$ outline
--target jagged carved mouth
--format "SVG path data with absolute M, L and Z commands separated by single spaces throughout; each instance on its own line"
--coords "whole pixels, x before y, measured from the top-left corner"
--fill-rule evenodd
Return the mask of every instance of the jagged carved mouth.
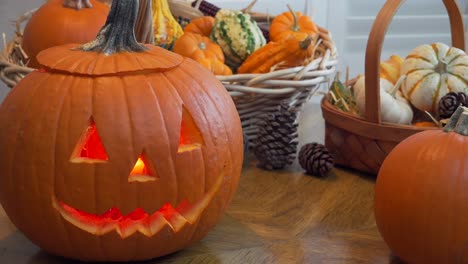
M 197 202 L 193 204 L 184 201 L 174 208 L 169 202 L 153 213 L 149 214 L 138 208 L 126 215 L 122 215 L 118 208 L 112 208 L 100 215 L 82 211 L 71 206 L 59 200 L 54 196 L 52 199 L 52 205 L 66 221 L 79 228 L 94 235 L 101 236 L 113 231 L 117 232 L 122 238 L 126 238 L 137 232 L 141 233 L 148 237 L 151 237 L 165 227 L 169 227 L 175 234 L 186 225 L 192 225 L 197 222 L 200 216 L 212 200 L 220 188 L 224 178 L 222 174 L 208 192 Z

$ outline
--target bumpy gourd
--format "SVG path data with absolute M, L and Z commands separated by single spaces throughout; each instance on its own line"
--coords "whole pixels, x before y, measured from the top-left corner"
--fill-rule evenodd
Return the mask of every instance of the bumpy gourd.
M 265 45 L 266 41 L 260 29 L 255 21 L 251 18 L 249 14 L 245 14 L 239 11 L 223 9 L 217 13 L 215 23 L 211 35 L 211 39 L 221 47 L 225 55 L 227 64 L 233 68 L 237 68 L 244 60 L 258 49 Z
M 436 112 L 438 103 L 443 96 L 450 92 L 468 92 L 468 57 L 465 52 L 457 48 L 450 47 L 442 43 L 435 43 L 430 45 L 423 45 L 418 47 L 411 52 L 403 62 L 401 70 L 401 74 L 407 76 L 402 86 L 402 90 L 405 97 L 417 108 L 424 111 Z

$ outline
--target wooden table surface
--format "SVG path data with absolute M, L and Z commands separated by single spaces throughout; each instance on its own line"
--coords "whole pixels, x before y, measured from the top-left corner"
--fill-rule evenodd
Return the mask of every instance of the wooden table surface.
M 390 252 L 377 230 L 373 213 L 373 195 L 375 178 L 336 168 L 325 178 L 319 178 L 303 174 L 299 166 L 294 166 L 288 170 L 271 172 L 256 168 L 254 159 L 250 156 L 245 164 L 238 191 L 225 216 L 217 226 L 205 239 L 189 248 L 165 257 L 145 263 L 258 263 L 401 263 Z M 0 264 L 30 264 L 41 263 L 54 264 L 75 262 L 47 255 L 26 239 L 11 223 L 6 216 L 4 211 L 0 207 Z

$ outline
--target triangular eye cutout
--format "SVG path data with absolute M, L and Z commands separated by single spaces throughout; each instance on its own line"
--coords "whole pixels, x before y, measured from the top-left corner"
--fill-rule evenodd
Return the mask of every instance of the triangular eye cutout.
M 100 137 L 95 123 L 93 119 L 94 118 L 90 118 L 89 125 L 85 130 L 79 140 L 72 154 L 70 161 L 74 163 L 102 163 L 108 161 L 109 159 L 102 142 Z
M 179 144 L 178 152 L 180 153 L 194 150 L 195 149 L 199 149 L 204 143 L 204 141 L 201 132 L 195 123 L 193 118 L 186 108 L 183 107 L 182 115 L 181 128 Z
M 128 181 L 131 182 L 143 182 L 154 181 L 158 178 L 154 172 L 154 168 L 150 167 L 144 152 L 143 152 L 138 159 L 135 164 L 129 176 Z

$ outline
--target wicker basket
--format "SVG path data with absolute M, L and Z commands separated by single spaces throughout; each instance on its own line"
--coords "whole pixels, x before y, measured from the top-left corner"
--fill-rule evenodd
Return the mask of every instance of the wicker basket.
M 216 76 L 224 85 L 232 97 L 240 115 L 244 132 L 249 141 L 249 146 L 254 146 L 257 129 L 257 124 L 260 117 L 265 114 L 275 112 L 281 103 L 288 103 L 290 107 L 300 111 L 302 105 L 320 88 L 321 84 L 328 81 L 330 76 L 334 74 L 335 67 L 338 63 L 336 49 L 330 33 L 326 29 L 320 28 L 319 37 L 314 55 L 307 66 L 283 69 L 264 74 L 237 74 L 230 76 Z M 15 86 L 25 75 L 34 70 L 25 66 L 27 58 L 21 48 L 21 35 L 20 24 L 28 20 L 32 13 L 32 11 L 17 21 L 17 33 L 15 39 L 9 43 L 0 58 L 0 79 L 10 87 Z M 175 16 L 187 16 L 186 19 L 191 19 L 204 15 L 196 9 L 198 6 L 193 7 L 184 1 L 171 1 L 170 4 L 180 2 L 180 5 L 173 5 L 171 10 Z M 255 13 L 255 18 L 261 21 L 268 21 L 267 16 Z M 251 8 L 255 2 L 245 9 Z M 197 4 L 202 1 L 197 0 Z
M 365 61 L 365 74 L 366 100 L 365 119 L 341 111 L 330 104 L 327 96 L 323 98 L 321 104 L 325 125 L 325 144 L 335 157 L 335 162 L 340 165 L 376 175 L 382 163 L 391 150 L 400 142 L 411 135 L 429 129 L 438 129 L 382 123 L 380 117 L 380 89 L 379 84 L 381 52 L 385 35 L 392 18 L 405 0 L 387 0 L 377 17 L 372 28 L 367 45 Z M 465 41 L 462 15 L 455 0 L 443 0 L 449 15 L 451 28 L 453 46 L 465 50 Z
M 336 49 L 327 30 L 320 28 L 322 44 L 319 45 L 322 51 L 316 53 L 317 56 L 307 65 L 303 67 L 288 68 L 263 74 L 235 74 L 231 76 L 216 76 L 224 85 L 232 97 L 235 103 L 241 119 L 244 132 L 253 146 L 258 128 L 257 125 L 260 118 L 266 114 L 276 112 L 280 103 L 288 103 L 290 107 L 295 109 L 300 112 L 302 105 L 313 95 L 318 91 L 322 83 L 328 82 L 330 76 L 335 73 L 335 67 L 338 63 Z
M 319 27 L 319 35 L 316 50 L 308 65 L 301 67 L 290 68 L 278 70 L 263 74 L 236 74 L 229 76 L 217 76 L 229 92 L 234 101 L 240 116 L 242 122 L 243 130 L 249 141 L 249 147 L 255 146 L 255 140 L 258 128 L 258 122 L 263 115 L 270 113 L 276 112 L 281 103 L 288 103 L 290 107 L 295 109 L 299 112 L 306 101 L 318 91 L 322 84 L 329 81 L 330 76 L 334 75 L 338 61 L 338 55 L 335 44 L 329 31 L 323 28 Z M 191 5 L 185 4 L 175 5 L 176 2 L 181 2 L 181 0 L 170 0 L 171 10 L 175 16 L 190 19 L 197 18 L 199 13 L 198 9 L 203 2 L 200 0 L 196 0 L 193 8 Z M 247 7 L 242 9 L 243 12 L 248 12 L 255 21 L 265 29 L 274 17 L 264 14 L 250 11 L 257 1 L 253 0 Z M 308 14 L 310 10 L 308 7 L 308 0 L 305 0 L 304 14 Z M 208 7 L 209 10 L 203 10 L 207 13 L 213 15 L 212 7 Z

